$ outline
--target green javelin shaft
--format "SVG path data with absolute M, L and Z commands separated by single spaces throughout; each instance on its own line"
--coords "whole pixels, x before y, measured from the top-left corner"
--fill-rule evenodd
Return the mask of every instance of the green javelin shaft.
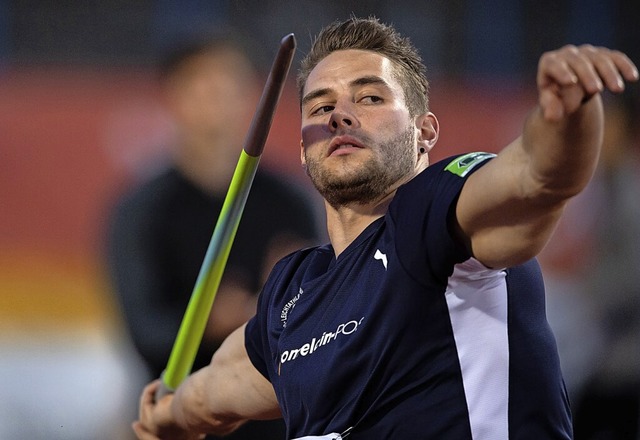
M 183 319 L 180 327 L 165 370 L 162 376 L 162 384 L 164 388 L 157 397 L 175 390 L 191 371 L 227 261 L 232 245 L 271 125 L 277 104 L 281 95 L 293 57 L 296 45 L 294 35 L 290 34 L 281 39 L 279 51 L 274 61 L 261 98 L 251 124 L 221 211 Z

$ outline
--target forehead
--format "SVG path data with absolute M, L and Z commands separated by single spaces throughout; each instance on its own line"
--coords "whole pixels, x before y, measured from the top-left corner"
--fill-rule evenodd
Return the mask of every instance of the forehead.
M 329 88 L 349 84 L 355 79 L 367 76 L 376 76 L 385 80 L 390 86 L 400 88 L 400 86 L 396 78 L 393 61 L 377 53 L 371 51 L 354 49 L 334 51 L 319 62 L 310 73 L 304 86 L 303 95 L 312 90 L 320 88 Z
M 225 80 L 229 82 L 234 82 L 243 85 L 253 80 L 253 70 L 248 60 L 239 52 L 230 48 L 221 48 L 217 49 L 213 49 L 192 55 L 181 62 L 167 78 L 167 82 L 180 83 L 184 84 L 203 81 L 214 82 L 220 80 Z

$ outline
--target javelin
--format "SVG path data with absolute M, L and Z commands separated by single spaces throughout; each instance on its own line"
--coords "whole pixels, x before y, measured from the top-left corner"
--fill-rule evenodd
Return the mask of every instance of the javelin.
M 282 39 L 248 132 L 216 225 L 184 316 L 170 355 L 167 366 L 162 375 L 161 384 L 156 395 L 156 401 L 165 394 L 173 392 L 188 375 L 191 371 L 224 270 L 232 245 L 272 122 L 276 107 L 282 92 L 293 57 L 296 45 L 294 34 L 289 34 Z

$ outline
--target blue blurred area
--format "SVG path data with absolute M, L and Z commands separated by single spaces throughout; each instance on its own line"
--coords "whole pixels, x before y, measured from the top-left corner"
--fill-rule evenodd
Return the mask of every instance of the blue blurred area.
M 540 0 L 536 1 L 480 0 L 406 0 L 401 3 L 381 0 L 315 2 L 311 0 L 283 1 L 231 0 L 149 0 L 130 2 L 124 0 L 51 2 L 44 0 L 0 1 L 0 56 L 9 63 L 22 64 L 54 63 L 116 65 L 144 65 L 154 62 L 161 50 L 173 41 L 197 32 L 222 26 L 233 26 L 253 37 L 270 56 L 275 50 L 273 42 L 291 31 L 297 34 L 302 54 L 308 49 L 311 38 L 325 23 L 352 15 L 374 15 L 395 25 L 411 38 L 421 51 L 432 73 L 496 75 L 514 75 L 528 73 L 542 52 L 566 43 L 588 43 L 611 46 L 624 45 L 624 49 L 634 51 L 632 58 L 638 54 L 637 44 L 628 44 L 638 32 L 630 16 L 638 10 L 637 2 L 628 0 Z
M 4 0 L 0 0 L 0 69 L 8 62 L 10 55 L 10 41 L 11 33 L 9 27 L 9 8 L 8 1 Z

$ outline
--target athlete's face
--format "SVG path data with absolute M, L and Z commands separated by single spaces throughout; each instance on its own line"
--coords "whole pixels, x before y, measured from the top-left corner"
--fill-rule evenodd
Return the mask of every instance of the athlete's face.
M 313 183 L 326 200 L 334 207 L 351 203 L 369 203 L 383 197 L 415 174 L 418 158 L 417 140 L 420 135 L 420 129 L 415 121 L 423 119 L 411 117 L 405 103 L 403 91 L 394 74 L 393 65 L 390 60 L 373 52 L 360 50 L 345 50 L 334 52 L 322 60 L 311 72 L 304 87 L 302 103 L 302 160 Z

